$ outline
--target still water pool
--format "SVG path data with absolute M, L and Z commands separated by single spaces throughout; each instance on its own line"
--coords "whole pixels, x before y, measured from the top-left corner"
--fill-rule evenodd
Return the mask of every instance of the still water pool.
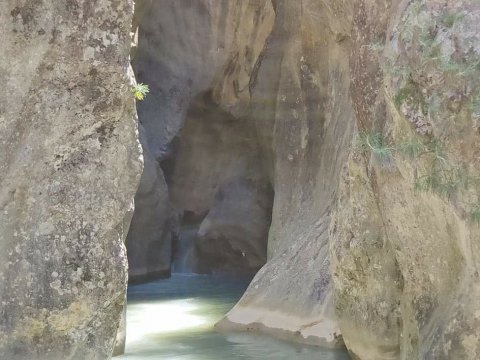
M 115 359 L 142 360 L 232 360 L 268 359 L 283 360 L 349 360 L 348 355 L 342 351 L 332 351 L 289 343 L 265 336 L 249 333 L 236 333 L 224 334 L 216 332 L 213 326 L 238 300 L 248 285 L 246 281 L 204 276 L 176 274 L 167 280 L 159 280 L 151 283 L 129 287 L 128 296 L 126 354 Z

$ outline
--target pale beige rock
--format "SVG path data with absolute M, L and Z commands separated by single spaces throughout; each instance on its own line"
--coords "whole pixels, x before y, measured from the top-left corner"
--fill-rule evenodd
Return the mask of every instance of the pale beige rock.
M 480 332 L 478 295 L 480 284 L 478 276 L 479 224 L 472 218 L 479 199 L 478 175 L 480 170 L 478 159 L 480 138 L 475 119 L 480 88 L 478 64 L 480 60 L 478 22 L 480 18 L 480 7 L 477 1 L 407 1 L 381 8 L 389 2 L 357 1 L 366 10 L 356 12 L 354 36 L 357 42 L 352 51 L 352 61 L 355 65 L 352 97 L 360 131 L 381 131 L 389 145 L 395 148 L 388 166 L 384 166 L 368 153 L 354 147 L 344 173 L 335 220 L 331 227 L 335 301 L 340 324 L 347 346 L 356 359 L 440 359 L 476 359 L 480 357 Z M 412 158 L 403 149 L 416 138 L 425 144 Z M 378 41 L 387 38 L 386 47 L 378 46 Z
M 7 0 L 0 3 L 0 29 L 2 36 L 0 58 L 0 201 L 0 358 L 12 360 L 107 359 L 111 356 L 126 289 L 126 256 L 124 246 L 129 211 L 138 182 L 142 164 L 137 135 L 134 102 L 130 89 L 132 80 L 129 71 L 130 26 L 133 9 L 132 1 L 27 1 Z
M 200 225 L 194 245 L 197 262 L 197 272 L 208 273 L 230 273 L 238 276 L 242 273 L 254 275 L 266 262 L 268 232 L 271 221 L 271 214 L 273 195 L 270 184 L 240 177 L 221 187 L 215 196 L 215 201 L 208 214 Z
M 350 9 L 345 5 L 333 5 L 339 16 L 330 18 L 331 4 L 315 1 L 275 1 L 275 24 L 257 64 L 257 70 L 251 80 L 252 109 L 264 161 L 274 186 L 275 196 L 269 240 L 269 260 L 257 275 L 241 300 L 218 326 L 222 328 L 255 329 L 297 341 L 331 347 L 341 346 L 343 342 L 335 316 L 332 300 L 328 234 L 329 214 L 334 202 L 340 171 L 345 160 L 353 129 L 352 112 L 348 95 L 349 76 L 348 41 L 337 42 L 348 34 L 350 23 Z

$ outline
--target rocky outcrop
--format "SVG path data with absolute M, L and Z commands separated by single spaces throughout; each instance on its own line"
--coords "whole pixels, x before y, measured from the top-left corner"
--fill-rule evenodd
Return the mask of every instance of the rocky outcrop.
M 135 198 L 136 209 L 132 219 L 126 242 L 129 267 L 129 282 L 134 283 L 147 281 L 159 277 L 170 276 L 171 260 L 172 235 L 171 212 L 169 202 L 167 185 L 162 171 L 149 149 L 144 129 L 140 124 L 140 138 L 144 151 L 144 169 Z
M 214 271 L 213 267 L 200 265 L 201 261 L 193 250 L 193 242 L 199 237 L 191 233 L 193 228 L 198 227 L 215 204 L 215 194 L 229 183 L 240 178 L 248 178 L 259 184 L 269 184 L 260 155 L 253 122 L 248 116 L 249 80 L 271 26 L 265 17 L 273 18 L 273 11 L 258 12 L 263 8 L 272 10 L 268 0 L 246 2 L 172 1 L 159 2 L 138 1 L 136 7 L 135 23 L 138 27 L 138 46 L 135 51 L 134 66 L 139 80 L 150 85 L 150 94 L 139 106 L 139 118 L 144 127 L 149 151 L 164 170 L 174 214 L 179 214 L 185 227 L 173 241 L 173 257 L 176 269 L 191 269 L 196 263 L 198 271 L 207 272 Z M 250 272 L 264 263 L 258 261 L 266 257 L 266 231 L 270 217 L 263 213 L 261 218 L 264 223 L 256 228 L 254 236 L 248 240 L 258 242 L 251 254 L 255 259 L 243 262 Z M 145 236 L 137 237 L 136 245 L 146 253 L 148 237 L 153 238 L 168 230 L 158 218 L 156 230 L 143 227 Z M 137 202 L 137 211 L 144 213 L 153 213 L 152 204 Z M 240 227 L 244 226 L 234 217 L 240 214 L 232 210 L 230 218 L 221 220 Z M 156 194 L 149 201 L 160 204 L 164 201 Z M 149 256 L 160 256 L 159 249 L 148 251 Z M 234 41 L 241 45 L 241 50 L 232 46 Z M 241 17 L 253 19 L 243 24 Z M 224 244 L 238 241 L 228 238 Z M 212 240 L 209 229 L 207 238 Z M 263 194 L 259 200 L 263 204 Z M 238 196 L 233 192 L 230 197 Z M 262 248 L 263 254 L 257 253 Z
M 192 1 L 188 0 L 167 0 L 161 2 L 140 0 L 136 2 L 135 23 L 138 27 L 138 47 L 135 52 L 134 67 L 139 80 L 150 85 L 151 93 L 139 106 L 139 116 L 147 132 L 148 142 L 155 158 L 161 158 L 168 154 L 168 146 L 182 127 L 193 98 L 212 89 L 214 78 L 218 79 L 214 94 L 225 99 L 222 103 L 227 104 L 229 109 L 240 109 L 244 111 L 249 95 L 248 86 L 251 74 L 271 28 L 272 11 L 261 11 L 261 9 L 271 9 L 271 0 L 228 1 L 218 2 L 207 0 Z
M 161 10 L 150 8 L 147 13 L 159 12 L 161 27 L 153 19 L 147 20 L 142 35 L 163 40 L 145 43 L 138 70 L 158 72 L 158 99 L 146 105 L 147 131 L 164 133 L 153 147 L 158 156 L 168 152 L 168 144 L 180 133 L 171 180 L 173 200 L 201 220 L 213 208 L 215 193 L 233 177 L 244 176 L 243 165 L 234 149 L 240 138 L 227 129 L 248 129 L 249 144 L 256 143 L 254 172 L 272 184 L 275 194 L 268 244 L 268 260 L 236 307 L 222 321 L 218 327 L 265 331 L 303 342 L 333 346 L 341 344 L 341 335 L 355 359 L 475 359 L 479 357 L 478 338 L 478 247 L 479 100 L 479 7 L 478 2 L 422 0 L 409 1 L 351 0 L 253 1 L 206 2 L 163 2 Z M 224 135 L 232 147 L 220 147 Z M 186 31 L 177 27 L 182 21 L 189 24 Z M 218 160 L 225 172 L 216 168 Z
M 342 345 L 339 328 L 334 315 L 330 269 L 328 228 L 340 171 L 346 157 L 353 130 L 352 112 L 348 95 L 348 41 L 344 40 L 349 31 L 349 12 L 346 6 L 335 5 L 339 17 L 331 18 L 328 14 L 330 10 L 325 3 L 316 1 L 289 2 L 279 0 L 275 5 L 275 24 L 260 60 L 256 76 L 252 81 L 252 110 L 264 156 L 274 183 L 275 198 L 269 240 L 269 260 L 265 267 L 258 273 L 243 298 L 218 326 L 222 328 L 256 329 L 302 342 L 333 347 Z
M 137 1 L 138 46 L 134 63 L 140 81 L 150 85 L 151 93 L 138 107 L 143 126 L 146 167 L 137 198 L 138 206 L 128 240 L 132 279 L 169 270 L 175 217 L 170 214 L 169 201 L 189 226 L 181 236 L 196 244 L 199 266 L 211 271 L 231 266 L 254 270 L 267 260 L 240 301 L 217 327 L 224 329 L 258 330 L 301 342 L 334 347 L 345 343 L 355 360 L 480 359 L 479 319 L 480 125 L 480 6 L 476 0 L 251 0 L 233 1 L 189 0 Z M 123 244 L 141 166 L 128 73 L 131 1 L 6 1 L 0 5 L 4 48 L 1 55 L 0 136 L 0 357 L 11 359 L 105 359 L 111 355 L 124 303 L 126 259 Z M 264 242 L 271 217 L 267 250 Z
M 181 212 L 188 213 L 191 220 L 201 221 L 207 214 L 214 204 L 216 194 L 222 186 L 242 177 L 259 180 L 265 179 L 266 175 L 263 170 L 253 124 L 250 119 L 236 118 L 222 109 L 214 103 L 211 97 L 211 92 L 200 94 L 191 105 L 184 125 L 176 138 L 174 158 L 171 169 L 167 174 L 170 196 L 173 206 Z
M 381 7 L 373 1 L 358 1 L 353 38 L 359 39 L 352 51 L 353 79 L 352 94 L 359 131 L 359 142 L 353 148 L 343 176 L 338 206 L 332 228 L 332 257 L 337 313 L 346 343 L 355 359 L 476 359 L 480 357 L 478 296 L 480 283 L 478 276 L 479 237 L 478 216 L 479 133 L 477 119 L 479 85 L 480 37 L 479 31 L 480 7 L 477 1 L 415 1 Z
M 223 186 L 216 195 L 214 204 L 206 217 L 201 223 L 195 243 L 197 262 L 197 271 L 203 273 L 216 272 L 226 273 L 226 272 L 238 274 L 242 272 L 253 274 L 259 270 L 266 262 L 268 232 L 271 221 L 271 213 L 273 193 L 269 184 L 263 184 L 244 178 L 239 178 Z
M 0 76 L 3 84 L 0 91 L 0 255 L 0 358 L 9 360 L 106 359 L 111 356 L 125 296 L 127 260 L 123 243 L 128 225 L 128 211 L 131 207 L 141 171 L 141 154 L 137 139 L 134 102 L 130 89 L 131 79 L 129 72 L 130 25 L 133 8 L 132 1 L 28 1 L 7 0 L 0 3 L 2 46 L 0 58 Z

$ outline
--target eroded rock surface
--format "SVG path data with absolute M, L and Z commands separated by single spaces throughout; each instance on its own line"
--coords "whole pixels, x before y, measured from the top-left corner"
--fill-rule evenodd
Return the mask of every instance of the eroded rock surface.
M 145 130 L 146 168 L 137 200 L 140 205 L 129 240 L 133 275 L 155 273 L 169 267 L 171 225 L 167 197 L 195 232 L 198 225 L 197 246 L 214 261 L 235 263 L 245 252 L 246 268 L 258 267 L 265 257 L 264 238 L 270 220 L 268 194 L 272 186 L 274 194 L 266 262 L 237 306 L 220 322 L 219 328 L 262 331 L 301 342 L 336 347 L 344 341 L 355 360 L 480 359 L 479 337 L 480 173 L 480 83 L 480 6 L 476 0 L 344 0 L 254 0 L 242 1 L 138 1 L 137 21 L 139 41 L 134 64 L 140 80 L 150 85 L 151 93 L 139 108 Z M 101 359 L 110 357 L 124 299 L 125 257 L 122 245 L 140 169 L 133 105 L 127 78 L 131 5 L 128 1 L 24 2 L 10 0 L 0 4 L 4 50 L 0 56 L 2 87 L 0 102 L 0 298 L 0 354 L 9 359 Z M 215 254 L 211 243 L 229 246 Z
M 479 231 L 477 215 L 479 159 L 478 104 L 480 46 L 480 7 L 477 1 L 421 1 L 393 3 L 384 7 L 370 1 L 357 1 L 354 36 L 358 41 L 351 54 L 355 80 L 352 91 L 360 137 L 373 132 L 381 134 L 383 143 L 388 147 L 387 158 L 356 144 L 353 148 L 343 176 L 337 212 L 332 227 L 332 256 L 337 312 L 346 344 L 357 359 L 477 359 L 480 355 L 480 326 L 478 296 L 480 282 L 478 277 Z
M 145 130 L 149 151 L 164 170 L 174 215 L 179 214 L 181 224 L 187 226 L 174 239 L 172 256 L 180 269 L 189 268 L 198 262 L 194 251 L 187 251 L 188 255 L 183 254 L 184 249 L 193 248 L 193 243 L 198 236 L 191 234 L 193 228 L 198 227 L 215 203 L 215 194 L 224 186 L 238 178 L 247 178 L 259 183 L 269 184 L 259 152 L 253 120 L 248 116 L 250 74 L 254 71 L 256 61 L 263 48 L 273 17 L 271 4 L 269 0 L 243 2 L 229 1 L 225 2 L 173 0 L 158 2 L 138 1 L 136 7 L 135 23 L 138 27 L 138 46 L 135 51 L 134 66 L 140 80 L 150 85 L 151 93 L 139 106 L 139 116 Z M 270 216 L 264 216 L 261 235 L 255 234 L 256 247 L 263 250 L 263 254 L 256 253 L 255 268 L 261 265 L 257 260 L 266 258 L 266 229 L 269 225 Z M 159 221 L 154 233 L 146 228 L 144 233 L 152 238 L 167 230 Z M 147 245 L 142 243 L 147 237 L 137 237 L 138 247 L 145 256 L 151 256 L 152 252 L 146 252 Z M 152 204 L 136 203 L 144 214 L 153 212 Z M 242 226 L 234 217 L 238 215 L 232 212 L 228 222 Z M 246 262 L 245 266 L 251 271 L 252 262 Z M 151 202 L 163 203 L 158 197 Z M 215 267 L 208 266 L 209 271 Z
M 478 280 L 479 158 L 479 6 L 477 1 L 279 0 L 274 1 L 231 1 L 220 4 L 209 1 L 167 3 L 162 9 L 162 27 L 156 27 L 154 19 L 146 23 L 150 34 L 170 34 L 179 41 L 173 44 L 165 40 L 145 46 L 143 69 L 159 69 L 159 97 L 169 103 L 168 112 L 148 116 L 153 138 L 157 130 L 166 135 L 155 145 L 157 154 L 168 153 L 168 144 L 180 133 L 179 163 L 172 173 L 173 200 L 201 219 L 212 207 L 214 195 L 230 175 L 241 175 L 239 156 L 213 155 L 218 148 L 223 155 L 234 152 L 204 139 L 221 139 L 224 134 L 234 147 L 240 140 L 224 129 L 212 136 L 230 118 L 233 127 L 251 123 L 250 135 L 256 142 L 257 166 L 276 192 L 268 243 L 268 262 L 256 276 L 243 298 L 219 326 L 223 328 L 255 329 L 304 342 L 334 346 L 341 344 L 341 335 L 355 359 L 475 359 L 479 358 Z M 199 94 L 209 94 L 208 107 L 198 105 Z M 188 20 L 187 30 L 178 30 L 179 18 Z M 218 159 L 226 173 L 214 167 Z M 147 108 L 153 110 L 153 98 Z M 198 116 L 190 116 L 195 108 Z
M 169 276 L 171 265 L 172 231 L 171 212 L 168 195 L 167 185 L 162 171 L 149 149 L 144 129 L 140 125 L 140 140 L 142 144 L 144 157 L 144 168 L 138 190 L 135 196 L 135 204 L 136 208 L 131 223 L 126 242 L 129 267 L 129 283 L 143 282 L 156 278 Z
M 0 78 L 3 84 L 0 91 L 0 264 L 0 358 L 12 360 L 107 359 L 111 356 L 125 296 L 127 260 L 123 243 L 142 164 L 136 129 L 136 118 L 129 74 L 130 27 L 134 4 L 130 1 L 25 1 L 7 0 L 0 3 L 2 46 L 0 54 Z
M 273 193 L 269 184 L 243 178 L 238 178 L 225 185 L 217 192 L 214 203 L 208 214 L 200 225 L 195 243 L 195 249 L 198 263 L 196 271 L 203 272 L 232 273 L 238 275 L 242 272 L 249 274 L 253 274 L 261 268 L 266 262 L 268 232 L 271 221 L 271 213 Z

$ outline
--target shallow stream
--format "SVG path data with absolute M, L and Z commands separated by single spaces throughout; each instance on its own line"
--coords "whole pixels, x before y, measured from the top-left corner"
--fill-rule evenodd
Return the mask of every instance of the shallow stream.
M 176 274 L 169 279 L 129 287 L 127 314 L 127 331 L 126 354 L 115 359 L 142 360 L 234 360 L 266 359 L 283 360 L 349 360 L 348 355 L 342 351 L 332 351 L 285 342 L 266 336 L 249 333 L 234 333 L 224 334 L 216 332 L 213 327 L 216 322 L 233 307 L 248 285 L 248 281 L 236 280 L 208 276 Z

